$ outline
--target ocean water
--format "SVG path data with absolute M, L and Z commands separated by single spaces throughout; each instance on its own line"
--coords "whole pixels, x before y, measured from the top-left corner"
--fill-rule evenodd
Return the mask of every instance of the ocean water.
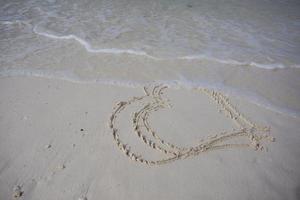
M 244 97 L 257 104 L 269 109 L 300 118 L 300 80 L 300 4 L 299 0 L 191 0 L 187 1 L 171 0 L 140 1 L 134 0 L 83 0 L 64 1 L 48 0 L 1 0 L 0 5 L 0 75 L 5 76 L 38 76 L 50 78 L 57 78 L 77 82 L 96 82 L 100 84 L 111 84 L 134 87 L 138 87 L 153 81 L 162 82 L 170 85 L 184 88 L 207 87 L 218 89 L 234 95 Z

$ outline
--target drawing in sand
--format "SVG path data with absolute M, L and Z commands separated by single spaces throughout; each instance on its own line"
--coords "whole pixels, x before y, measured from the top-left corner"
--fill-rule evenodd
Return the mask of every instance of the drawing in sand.
M 226 96 L 219 92 L 209 89 L 202 88 L 197 90 L 204 93 L 213 100 L 226 116 L 234 122 L 237 128 L 233 131 L 229 132 L 225 131 L 225 132 L 218 133 L 213 136 L 202 139 L 200 143 L 194 146 L 186 147 L 180 147 L 167 141 L 162 138 L 162 134 L 158 134 L 151 126 L 149 120 L 150 114 L 159 110 L 159 109 L 171 107 L 170 100 L 162 97 L 163 92 L 167 89 L 167 86 L 157 85 L 151 90 L 148 88 L 144 87 L 144 95 L 139 97 L 132 97 L 131 99 L 117 103 L 110 117 L 109 124 L 114 140 L 119 149 L 129 158 L 134 161 L 148 165 L 157 165 L 166 164 L 175 161 L 198 155 L 206 152 L 231 148 L 252 148 L 255 150 L 262 150 L 265 148 L 262 144 L 263 141 L 268 141 L 272 142 L 276 140 L 270 134 L 270 128 L 268 127 L 260 126 L 250 120 L 243 115 L 231 104 Z M 131 147 L 120 139 L 119 130 L 116 125 L 116 121 L 118 117 L 127 106 L 141 101 L 145 99 L 147 103 L 139 110 L 133 113 L 132 123 L 133 127 L 133 131 L 142 142 L 149 147 L 162 153 L 166 157 L 156 160 L 152 160 L 148 159 L 136 152 L 131 151 Z M 230 141 L 236 138 L 246 138 L 248 142 L 239 143 Z M 142 126 L 146 130 L 142 131 Z

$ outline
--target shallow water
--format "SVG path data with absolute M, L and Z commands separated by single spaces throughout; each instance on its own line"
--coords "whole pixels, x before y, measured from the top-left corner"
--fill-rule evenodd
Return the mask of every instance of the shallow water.
M 300 91 L 299 71 L 300 65 L 300 1 L 264 0 L 247 1 L 243 0 L 211 1 L 158 1 L 107 1 L 54 1 L 29 0 L 27 1 L 0 1 L 0 75 L 5 76 L 12 76 L 21 75 L 63 79 L 78 82 L 93 82 L 126 86 L 139 86 L 154 81 L 158 81 L 187 88 L 202 87 L 207 87 L 219 89 L 235 95 L 244 97 L 258 104 L 278 112 L 300 117 Z
M 300 16 L 299 12 L 300 6 L 299 1 L 240 1 L 236 0 L 226 1 L 141 1 L 57 1 L 34 1 L 12 1 L 2 2 L 0 13 L 1 27 L 1 41 L 6 40 L 25 37 L 26 34 L 38 34 L 55 39 L 74 39 L 85 47 L 88 51 L 114 53 L 126 52 L 141 55 L 148 55 L 158 59 L 169 58 L 196 59 L 213 59 L 221 62 L 246 63 L 268 68 L 285 67 L 299 67 L 300 60 L 299 55 Z M 30 24 L 31 28 L 21 28 L 22 24 Z

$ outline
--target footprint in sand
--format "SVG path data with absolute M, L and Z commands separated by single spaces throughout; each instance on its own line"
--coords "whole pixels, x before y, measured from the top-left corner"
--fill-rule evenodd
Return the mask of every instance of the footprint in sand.
M 162 85 L 152 87 L 152 91 L 145 87 L 144 88 L 144 95 L 139 97 L 133 97 L 126 101 L 122 101 L 116 104 L 110 117 L 109 122 L 109 127 L 112 131 L 112 135 L 115 142 L 119 149 L 129 158 L 134 161 L 148 165 L 159 165 L 164 164 L 194 156 L 210 151 L 219 150 L 230 148 L 252 148 L 255 150 L 263 150 L 262 141 L 272 141 L 276 140 L 270 136 L 270 128 L 257 125 L 243 115 L 231 104 L 226 96 L 219 92 L 208 89 L 199 89 L 199 91 L 204 93 L 209 97 L 219 106 L 223 113 L 237 125 L 237 130 L 232 132 L 225 132 L 219 133 L 205 139 L 199 140 L 202 142 L 195 146 L 185 147 L 180 147 L 165 140 L 154 131 L 149 122 L 149 116 L 160 109 L 165 108 L 172 108 L 169 100 L 162 97 L 163 92 L 168 88 Z M 123 142 L 120 138 L 119 135 L 120 130 L 116 127 L 116 121 L 118 117 L 129 105 L 141 102 L 143 100 L 148 100 L 146 104 L 140 109 L 133 113 L 132 123 L 133 127 L 133 132 L 147 146 L 162 153 L 166 157 L 156 160 L 150 160 L 136 152 L 131 151 L 131 147 Z M 240 143 L 229 143 L 227 142 L 235 138 L 246 138 L 248 142 Z M 141 127 L 145 127 L 145 134 L 142 130 Z
M 18 199 L 22 197 L 24 193 L 24 191 L 23 191 L 21 186 L 19 185 L 18 185 L 14 187 L 14 191 L 13 196 L 14 199 Z

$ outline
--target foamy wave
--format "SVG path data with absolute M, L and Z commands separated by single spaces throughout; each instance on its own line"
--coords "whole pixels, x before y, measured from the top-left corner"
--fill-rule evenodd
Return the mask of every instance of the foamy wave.
M 31 26 L 31 25 L 28 20 L 11 20 L 13 21 L 3 20 L 5 21 L 0 21 L 0 25 L 12 26 L 15 25 L 22 25 Z
M 177 89 L 181 88 L 188 89 L 207 88 L 212 89 L 223 92 L 229 95 L 234 96 L 240 97 L 254 104 L 277 113 L 281 114 L 295 118 L 300 118 L 300 112 L 296 110 L 291 109 L 275 105 L 266 99 L 254 93 L 248 92 L 230 87 L 227 86 L 221 83 L 212 82 L 204 81 L 193 81 L 187 80 L 183 77 L 179 77 L 181 78 L 177 80 L 158 80 L 154 82 L 164 84 L 172 88 Z M 32 70 L 12 70 L 0 70 L 0 77 L 34 77 L 52 79 L 68 81 L 73 83 L 88 84 L 99 84 L 115 86 L 123 87 L 136 88 L 140 88 L 144 86 L 149 84 L 153 84 L 153 81 L 132 81 L 126 80 L 104 79 L 91 79 L 85 80 L 79 77 L 73 73 L 69 71 L 58 71 Z
M 59 36 L 52 34 L 44 32 L 38 31 L 37 28 L 37 24 L 35 27 L 34 25 L 33 32 L 36 34 L 50 38 L 54 39 L 67 40 L 74 40 L 81 44 L 86 50 L 87 51 L 91 53 L 100 53 L 119 54 L 130 54 L 140 56 L 144 56 L 153 59 L 159 59 L 157 58 L 152 56 L 143 51 L 139 51 L 130 49 L 119 49 L 115 48 L 105 49 L 98 49 L 93 47 L 86 41 L 81 38 L 77 37 L 77 36 L 72 34 L 63 36 Z
M 14 21 L 0 21 L 0 24 L 7 25 L 11 25 L 23 23 L 21 21 L 17 20 Z
M 253 62 L 242 62 L 234 60 L 224 60 L 206 56 L 202 55 L 191 55 L 189 56 L 183 56 L 178 58 L 178 59 L 185 60 L 209 60 L 224 64 L 228 65 L 243 66 L 251 66 L 259 68 L 272 70 L 274 69 L 278 69 L 295 68 L 300 68 L 300 65 L 296 65 L 286 66 L 282 64 L 278 63 L 270 64 L 264 64 Z
M 172 58 L 161 58 L 150 55 L 147 52 L 134 50 L 132 49 L 123 49 L 111 48 L 107 49 L 95 48 L 89 43 L 81 38 L 77 36 L 72 34 L 68 35 L 60 36 L 44 32 L 38 30 L 38 25 L 34 26 L 33 31 L 35 34 L 54 39 L 63 40 L 75 40 L 85 48 L 87 52 L 94 53 L 120 54 L 129 54 L 137 56 L 142 56 L 155 60 L 168 60 L 172 59 L 172 60 L 176 59 L 181 60 L 207 60 L 228 65 L 241 66 L 251 66 L 259 68 L 271 70 L 275 69 L 298 68 L 300 68 L 300 65 L 295 65 L 285 66 L 284 64 L 276 63 L 269 64 L 265 64 L 254 62 L 242 62 L 230 59 L 228 60 L 221 59 L 210 57 L 206 55 L 190 55 Z

